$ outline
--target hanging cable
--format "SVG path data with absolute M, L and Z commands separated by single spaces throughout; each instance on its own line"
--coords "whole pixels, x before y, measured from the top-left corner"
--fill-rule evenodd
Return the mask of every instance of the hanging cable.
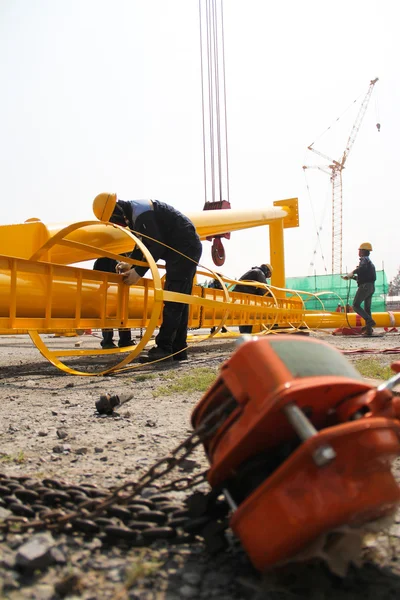
M 312 147 L 317 140 L 318 140 L 330 130 L 333 126 L 334 125 L 341 120 L 346 113 L 359 101 L 362 95 L 361 93 L 341 114 L 341 115 L 334 120 L 327 128 L 327 129 L 322 132 L 308 147 Z
M 225 74 L 224 27 L 222 0 L 199 0 L 200 38 L 203 130 L 203 157 L 205 197 L 206 202 L 229 201 L 229 180 L 226 93 Z
M 303 170 L 309 200 L 315 228 L 317 238 L 315 247 L 313 253 L 313 259 L 317 252 L 316 248 L 319 246 L 321 256 L 325 273 L 328 274 L 321 242 L 320 231 L 322 231 L 322 225 L 318 227 L 311 195 L 309 186 L 305 170 Z M 327 205 L 327 202 L 325 202 L 322 221 L 323 222 Z M 310 262 L 310 267 L 314 266 L 314 262 Z

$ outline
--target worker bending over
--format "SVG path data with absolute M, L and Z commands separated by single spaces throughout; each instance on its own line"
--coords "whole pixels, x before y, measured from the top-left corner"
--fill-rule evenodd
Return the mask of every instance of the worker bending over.
M 272 266 L 269 264 L 263 264 L 259 266 L 253 267 L 241 276 L 239 280 L 244 281 L 261 282 L 259 283 L 267 284 L 267 280 L 272 276 Z M 255 287 L 244 284 L 237 284 L 233 289 L 233 291 L 247 294 L 251 294 L 263 296 L 264 295 L 271 295 L 269 291 L 261 287 Z M 252 333 L 252 325 L 240 325 L 239 328 L 240 333 L 244 334 L 248 333 Z
M 128 228 L 138 235 L 143 235 L 142 241 L 152 255 L 155 261 L 161 259 L 165 261 L 166 275 L 164 290 L 191 295 L 196 268 L 202 253 L 202 244 L 193 224 L 187 217 L 171 206 L 157 200 L 137 200 L 125 201 L 117 199 L 117 194 L 101 193 L 93 201 L 93 212 L 100 221 L 110 222 Z M 147 356 L 140 359 L 144 362 L 167 358 L 172 354 L 177 353 L 173 358 L 177 360 L 187 360 L 187 335 L 189 304 L 165 301 L 163 309 L 162 322 L 156 340 L 156 346 L 150 349 Z M 128 263 L 120 262 L 117 266 L 117 271 L 123 274 L 123 280 L 126 285 L 135 285 L 148 270 L 148 266 L 131 267 Z M 146 261 L 142 252 L 137 245 L 129 256 L 134 260 Z

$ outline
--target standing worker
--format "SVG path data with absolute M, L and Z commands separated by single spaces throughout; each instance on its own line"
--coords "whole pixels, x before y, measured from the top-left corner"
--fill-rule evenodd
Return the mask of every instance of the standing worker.
M 100 257 L 94 263 L 93 270 L 111 273 L 115 273 L 118 262 L 116 260 L 106 257 Z M 131 339 L 131 330 L 126 328 L 118 329 L 119 333 L 119 337 L 118 348 L 126 347 L 136 345 L 135 341 Z M 117 348 L 113 340 L 113 329 L 102 329 L 102 338 L 101 345 L 103 349 L 108 349 Z
M 358 250 L 359 258 L 359 265 L 353 271 L 342 277 L 344 280 L 356 279 L 358 287 L 357 291 L 353 300 L 353 308 L 356 313 L 365 320 L 365 328 L 364 333 L 367 337 L 373 335 L 373 328 L 376 324 L 371 315 L 371 305 L 372 299 L 375 289 L 376 272 L 374 264 L 370 260 L 369 255 L 372 250 L 372 245 L 367 242 L 361 244 Z M 364 309 L 360 306 L 364 302 Z
M 202 244 L 193 224 L 187 217 L 171 206 L 157 200 L 133 200 L 129 201 L 117 200 L 117 194 L 102 193 L 95 197 L 93 204 L 94 215 L 100 220 L 127 227 L 138 235 L 143 235 L 142 241 L 156 261 L 160 259 L 164 260 L 166 269 L 165 290 L 191 295 L 197 265 L 202 253 Z M 187 360 L 187 332 L 189 309 L 189 304 L 168 301 L 164 303 L 162 322 L 156 340 L 156 346 L 150 349 L 147 357 L 142 359 L 145 362 L 167 358 L 174 353 L 173 360 Z M 130 264 L 122 262 L 117 264 L 117 271 L 122 273 L 124 284 L 134 286 L 150 267 L 137 266 L 132 269 Z M 145 261 L 144 256 L 137 245 L 129 256 L 134 260 Z
M 272 266 L 269 264 L 263 264 L 259 266 L 253 267 L 241 276 L 239 280 L 242 281 L 252 281 L 267 284 L 267 280 L 272 276 Z M 264 289 L 247 285 L 243 284 L 237 284 L 232 291 L 248 294 L 261 295 L 259 296 L 267 295 L 271 295 L 269 291 Z M 244 334 L 248 333 L 252 333 L 252 325 L 240 325 L 239 328 L 240 333 Z

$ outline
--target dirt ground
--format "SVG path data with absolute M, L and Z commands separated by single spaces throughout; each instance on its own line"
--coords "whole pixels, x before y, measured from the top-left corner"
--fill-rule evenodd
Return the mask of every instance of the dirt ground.
M 106 491 L 136 477 L 178 445 L 191 432 L 190 415 L 203 393 L 159 395 L 158 389 L 168 384 L 171 373 L 175 379 L 189 373 L 196 367 L 218 368 L 232 354 L 235 342 L 221 337 L 212 341 L 193 345 L 188 361 L 164 365 L 137 365 L 135 369 L 111 376 L 72 376 L 59 371 L 43 358 L 27 336 L 0 336 L 0 474 L 9 478 L 25 475 L 38 482 L 50 477 L 79 487 L 91 483 Z M 333 575 L 319 562 L 282 568 L 263 576 L 257 573 L 233 535 L 228 534 L 229 548 L 220 554 L 209 555 L 199 539 L 178 545 L 158 540 L 144 549 L 125 544 L 107 545 L 96 536 L 52 534 L 53 559 L 45 568 L 30 570 L 22 568 L 17 556 L 20 548 L 37 534 L 32 532 L 0 534 L 0 597 L 11 600 L 28 598 L 37 599 L 79 598 L 86 599 L 155 599 L 202 598 L 268 600 L 288 599 L 337 600 L 364 599 L 388 600 L 400 597 L 400 569 L 397 558 L 400 542 L 400 515 L 389 531 L 384 531 L 364 549 L 365 565 L 359 569 L 351 567 L 345 579 Z M 345 351 L 350 362 L 371 356 L 385 365 L 400 359 L 400 336 L 396 333 L 374 338 L 335 337 L 328 332 L 311 334 Z M 99 416 L 94 403 L 103 393 L 124 394 L 133 392 L 134 397 L 111 416 Z M 185 475 L 196 475 L 208 466 L 202 449 L 197 448 L 189 460 L 160 483 Z M 73 348 L 78 338 L 58 338 L 43 336 L 49 347 Z M 74 366 L 91 370 L 99 367 L 99 357 L 73 359 Z M 86 335 L 79 338 L 82 348 L 98 347 L 99 337 Z M 172 501 L 182 504 L 187 493 L 171 492 Z M 102 357 L 103 365 L 110 364 L 114 357 Z M 157 492 L 157 486 L 153 486 L 146 495 Z

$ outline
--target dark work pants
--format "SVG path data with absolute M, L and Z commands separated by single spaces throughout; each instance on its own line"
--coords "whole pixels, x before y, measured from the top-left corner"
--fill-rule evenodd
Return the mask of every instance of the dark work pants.
M 252 325 L 240 325 L 239 328 L 239 332 L 242 334 L 251 334 L 252 332 Z
M 194 239 L 192 244 L 180 248 L 178 250 L 193 260 L 189 260 L 171 250 L 164 258 L 166 266 L 166 278 L 164 288 L 166 290 L 190 295 L 192 293 L 193 281 L 196 271 L 197 264 L 201 256 L 202 250 L 202 246 L 200 240 Z M 157 346 L 171 353 L 174 353 L 187 347 L 187 334 L 189 311 L 189 304 L 174 302 L 165 302 L 163 310 L 162 321 L 156 340 Z
M 95 261 L 93 266 L 93 270 L 102 271 L 104 272 L 115 273 L 115 268 L 117 264 L 116 260 L 106 257 L 101 257 Z M 119 329 L 119 345 L 126 345 L 131 339 L 131 329 Z M 110 345 L 113 341 L 113 329 L 102 329 L 102 336 L 103 338 L 101 344 L 102 346 L 106 345 Z M 123 260 L 124 255 L 121 255 L 121 260 Z
M 374 283 L 365 283 L 359 285 L 353 301 L 353 308 L 356 313 L 365 320 L 367 326 L 372 326 L 375 324 L 372 318 L 371 313 L 371 307 L 372 297 L 374 293 L 375 289 Z M 364 308 L 361 307 L 361 303 L 364 303 Z

